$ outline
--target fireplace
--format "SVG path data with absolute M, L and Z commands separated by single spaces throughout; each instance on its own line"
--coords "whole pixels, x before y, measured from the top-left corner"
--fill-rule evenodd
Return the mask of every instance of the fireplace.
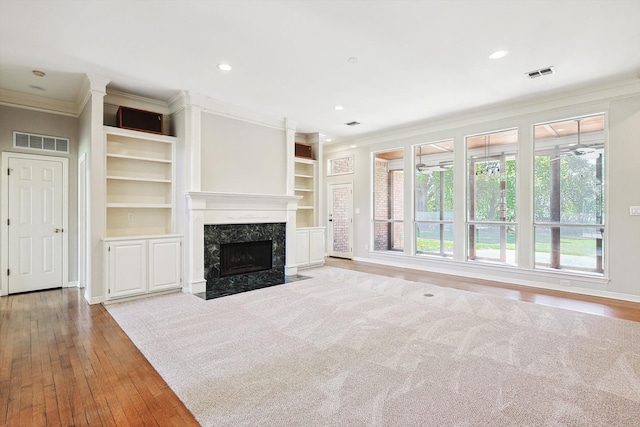
M 206 283 L 206 299 L 229 295 L 284 283 L 286 282 L 284 273 L 285 261 L 286 223 L 252 223 L 250 224 L 204 224 L 204 260 Z
M 272 269 L 272 240 L 264 240 L 258 241 L 220 244 L 220 277 L 224 277 L 261 271 Z
M 208 192 L 188 192 L 186 198 L 188 217 L 187 232 L 185 238 L 185 282 L 189 292 L 195 295 L 208 294 L 212 288 L 221 289 L 228 287 L 234 287 L 237 283 L 255 281 L 256 278 L 270 275 L 280 277 L 276 280 L 283 284 L 282 275 L 286 278 L 297 276 L 296 249 L 296 216 L 297 202 L 302 197 L 276 194 L 251 194 Z M 227 276 L 220 274 L 220 247 L 225 244 L 261 241 L 272 240 L 271 268 L 267 270 L 248 272 Z

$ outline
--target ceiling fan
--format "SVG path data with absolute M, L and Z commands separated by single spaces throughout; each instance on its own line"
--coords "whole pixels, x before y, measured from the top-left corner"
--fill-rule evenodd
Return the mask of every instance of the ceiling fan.
M 422 145 L 420 145 L 419 148 L 420 163 L 416 164 L 416 168 L 418 172 L 422 173 L 426 171 L 428 169 L 427 165 L 422 162 Z
M 584 159 L 596 159 L 601 155 L 601 150 L 597 150 L 591 146 L 585 145 L 581 143 L 581 123 L 582 119 L 576 119 L 577 125 L 577 143 L 568 150 L 565 154 L 571 154 L 580 157 Z M 560 156 L 550 160 L 553 161 L 560 159 Z

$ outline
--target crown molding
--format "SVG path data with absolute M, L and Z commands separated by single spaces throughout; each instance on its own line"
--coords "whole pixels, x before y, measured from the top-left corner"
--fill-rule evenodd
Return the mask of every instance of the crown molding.
M 78 117 L 78 113 L 77 104 L 73 101 L 62 100 L 14 91 L 0 88 L 0 105 L 3 105 L 30 110 L 44 112 L 66 116 Z
M 285 131 L 286 127 L 285 118 L 278 118 L 227 103 L 199 94 L 187 91 L 182 91 L 169 100 L 170 112 L 174 114 L 188 105 L 193 106 L 200 107 L 203 113 L 207 113 L 230 118 L 257 125 Z
M 594 84 L 581 89 L 559 92 L 551 95 L 497 105 L 492 107 L 483 107 L 460 113 L 391 130 L 379 132 L 357 138 L 342 141 L 326 146 L 331 151 L 342 151 L 353 144 L 359 147 L 396 140 L 421 136 L 425 134 L 472 126 L 484 123 L 508 119 L 515 119 L 539 113 L 596 103 L 606 103 L 616 100 L 640 95 L 640 76 L 608 83 Z
M 120 106 L 125 105 L 129 107 L 144 110 L 151 108 L 156 112 L 164 115 L 168 115 L 172 113 L 169 102 L 154 99 L 136 95 L 134 95 L 116 90 L 111 90 L 107 90 L 104 100 L 106 104 Z

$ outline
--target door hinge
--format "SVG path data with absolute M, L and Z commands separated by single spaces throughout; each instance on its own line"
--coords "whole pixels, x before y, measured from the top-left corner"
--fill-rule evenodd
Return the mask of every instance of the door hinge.
M 109 245 L 108 250 L 110 253 L 110 249 L 111 249 Z
M 10 269 L 7 269 L 7 276 L 11 275 L 10 274 Z
M 10 175 L 11 173 L 11 168 L 8 168 L 7 170 L 7 174 Z
M 10 219 L 7 219 L 7 224 L 9 227 L 10 223 Z
M 110 289 L 108 289 L 108 294 L 110 294 Z

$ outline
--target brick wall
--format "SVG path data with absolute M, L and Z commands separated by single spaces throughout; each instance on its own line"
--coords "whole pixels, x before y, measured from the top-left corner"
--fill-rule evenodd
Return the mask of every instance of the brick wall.
M 393 207 L 392 205 L 393 215 L 392 219 L 402 221 L 404 214 L 404 174 L 401 170 L 397 172 L 393 172 Z M 404 226 L 401 222 L 400 224 L 393 224 L 393 238 L 392 249 L 400 249 L 404 247 Z
M 388 205 L 388 184 L 388 161 L 375 158 L 374 187 L 374 219 L 380 220 L 384 219 L 388 219 L 389 210 Z M 389 237 L 387 223 L 376 223 L 374 227 L 374 250 L 387 250 Z
M 349 245 L 350 209 L 350 204 L 351 198 L 350 189 L 346 187 L 333 188 L 333 202 L 333 252 L 346 253 L 351 252 Z

